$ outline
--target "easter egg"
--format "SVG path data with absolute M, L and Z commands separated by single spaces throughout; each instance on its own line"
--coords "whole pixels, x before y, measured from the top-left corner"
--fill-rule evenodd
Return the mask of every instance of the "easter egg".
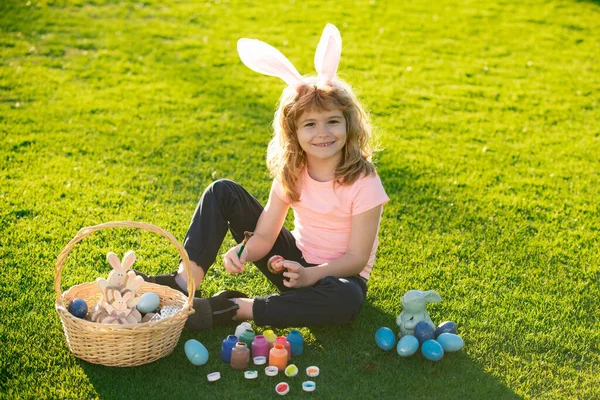
M 456 334 L 450 333 L 441 333 L 436 340 L 440 343 L 445 352 L 455 352 L 460 350 L 464 346 L 464 342 L 462 338 Z
M 441 345 L 436 340 L 430 339 L 424 342 L 421 347 L 421 351 L 425 358 L 432 361 L 438 361 L 442 359 L 444 354 L 444 351 Z
M 418 339 L 414 336 L 410 335 L 406 335 L 399 340 L 396 349 L 398 354 L 403 357 L 408 357 L 416 353 L 418 349 L 419 345 Z
M 141 313 L 148 313 L 153 312 L 158 309 L 160 302 L 160 298 L 156 293 L 152 292 L 147 292 L 142 294 L 138 303 L 136 307 Z
M 205 364 L 208 360 L 209 354 L 206 348 L 203 344 L 198 341 L 194 339 L 190 339 L 185 343 L 184 350 L 187 357 L 192 364 L 197 366 Z
M 394 347 L 396 343 L 396 339 L 395 335 L 391 329 L 387 327 L 381 327 L 376 331 L 375 335 L 375 339 L 377 346 L 378 346 L 385 351 L 389 351 Z
M 421 345 L 426 341 L 430 339 L 434 339 L 434 330 L 433 326 L 423 321 L 416 324 L 414 331 L 414 335 L 418 340 Z
M 267 267 L 271 273 L 275 274 L 279 274 L 283 272 L 285 269 L 282 264 L 285 260 L 282 256 L 278 255 L 275 255 L 270 258 L 269 259 L 267 263 Z
M 87 304 L 83 299 L 79 298 L 74 298 L 71 302 L 68 307 L 68 311 L 73 315 L 78 318 L 84 318 L 87 314 L 88 310 L 88 306 Z
M 451 321 L 445 321 L 438 325 L 438 326 L 435 330 L 435 337 L 437 338 L 440 334 L 444 333 L 448 333 L 457 334 L 457 327 L 455 323 Z

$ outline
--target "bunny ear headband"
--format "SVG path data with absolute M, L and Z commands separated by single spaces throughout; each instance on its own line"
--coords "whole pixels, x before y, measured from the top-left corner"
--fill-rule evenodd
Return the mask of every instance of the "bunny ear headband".
M 291 87 L 297 88 L 305 81 L 290 61 L 279 51 L 267 43 L 254 39 L 243 38 L 238 40 L 237 49 L 242 62 L 248 67 L 254 71 L 265 75 L 278 77 L 287 83 Z M 329 84 L 335 78 L 340 59 L 342 42 L 339 30 L 333 24 L 327 24 L 323 32 L 315 54 L 315 68 L 318 74 L 317 82 Z

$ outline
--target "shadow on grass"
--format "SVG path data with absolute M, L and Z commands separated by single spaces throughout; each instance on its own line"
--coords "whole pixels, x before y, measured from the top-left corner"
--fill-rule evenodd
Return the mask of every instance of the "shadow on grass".
M 407 396 L 414 399 L 435 397 L 452 398 L 470 398 L 519 399 L 516 394 L 482 369 L 480 365 L 468 356 L 468 347 L 457 353 L 448 354 L 439 362 L 427 361 L 420 353 L 406 359 L 398 356 L 395 349 L 385 353 L 374 344 L 374 333 L 379 327 L 387 325 L 397 333 L 394 318 L 366 302 L 359 318 L 351 324 L 341 327 L 314 328 L 310 331 L 316 340 L 306 345 L 304 353 L 291 361 L 300 368 L 300 374 L 293 378 L 264 376 L 263 367 L 257 367 L 260 377 L 255 380 L 245 380 L 241 371 L 235 371 L 222 361 L 219 355 L 221 342 L 231 329 L 221 328 L 198 333 L 184 330 L 177 346 L 172 354 L 156 362 L 143 366 L 131 368 L 108 367 L 93 365 L 83 361 L 78 362 L 100 398 L 194 398 L 198 397 L 263 399 L 273 393 L 275 385 L 282 381 L 289 382 L 292 394 L 301 392 L 301 382 L 307 379 L 303 372 L 307 366 L 316 365 L 321 368 L 321 375 L 315 379 L 318 390 L 310 396 L 324 398 L 347 398 L 350 392 L 354 398 L 395 398 Z M 203 366 L 192 366 L 186 358 L 183 349 L 185 342 L 192 337 L 206 345 L 210 354 L 209 362 Z M 221 380 L 209 384 L 205 375 L 218 370 L 222 376 Z
M 376 330 L 383 326 L 389 327 L 397 334 L 399 330 L 395 323 L 396 315 L 391 315 L 367 302 L 357 320 L 345 327 L 330 327 L 311 330 L 324 351 L 319 352 L 318 359 L 322 364 L 339 366 L 325 372 L 329 384 L 336 388 L 329 394 L 352 393 L 355 398 L 447 398 L 467 398 L 520 399 L 517 395 L 494 377 L 484 371 L 480 365 L 468 356 L 468 347 L 459 352 L 446 354 L 440 362 L 426 360 L 419 352 L 411 357 L 405 358 L 399 356 L 395 349 L 385 352 L 376 346 L 374 338 Z

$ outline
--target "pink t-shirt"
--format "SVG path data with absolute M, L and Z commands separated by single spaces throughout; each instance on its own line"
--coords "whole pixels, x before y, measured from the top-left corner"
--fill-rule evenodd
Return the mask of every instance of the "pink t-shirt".
M 320 264 L 332 261 L 346 253 L 350 234 L 352 216 L 365 212 L 379 205 L 387 203 L 389 199 L 377 174 L 361 178 L 349 186 L 336 185 L 334 190 L 333 181 L 325 182 L 318 182 L 311 178 L 305 168 L 302 173 L 302 187 L 299 202 L 293 203 L 284 195 L 282 185 L 277 179 L 273 180 L 272 191 L 294 210 L 294 229 L 292 233 L 296 240 L 297 247 L 301 250 L 306 261 L 313 264 Z M 378 246 L 378 237 L 376 236 L 368 263 L 360 273 L 362 277 L 368 280 L 375 258 L 376 250 Z

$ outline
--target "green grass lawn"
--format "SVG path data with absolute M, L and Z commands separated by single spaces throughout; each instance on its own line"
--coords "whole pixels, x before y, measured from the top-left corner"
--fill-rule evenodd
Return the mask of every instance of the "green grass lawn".
M 342 327 L 303 329 L 307 342 L 305 353 L 294 362 L 302 369 L 313 364 L 321 367 L 315 394 L 300 391 L 301 376 L 291 379 L 291 398 L 589 399 L 600 398 L 600 1 L 531 1 L 286 1 L 258 7 L 254 1 L 220 0 L 206 1 L 2 0 L 0 14 L 0 398 L 266 398 L 283 377 L 247 381 L 219 359 L 220 342 L 232 331 L 223 328 L 199 333 L 185 330 L 173 354 L 149 365 L 135 368 L 109 368 L 80 361 L 69 352 L 54 305 L 54 268 L 57 255 L 81 227 L 130 219 L 159 225 L 182 241 L 200 193 L 213 179 L 226 177 L 240 182 L 264 203 L 271 183 L 264 162 L 269 126 L 283 82 L 251 72 L 237 57 L 236 40 L 243 36 L 259 38 L 278 47 L 303 74 L 313 72 L 313 53 L 325 23 L 337 24 L 345 40 L 339 74 L 353 85 L 371 113 L 379 138 L 378 170 L 391 200 L 383 213 L 378 256 L 369 284 L 368 301 L 356 322 Z M 405 359 L 375 347 L 374 332 L 383 325 L 394 329 L 402 295 L 409 289 L 437 290 L 444 302 L 427 307 L 434 321 L 455 320 L 466 348 L 435 363 L 418 356 Z M 62 289 L 109 274 L 106 252 L 137 251 L 137 268 L 150 273 L 171 272 L 178 260 L 177 251 L 162 238 L 137 230 L 115 230 L 98 232 L 71 251 L 62 276 Z M 254 266 L 241 276 L 227 275 L 219 259 L 202 286 L 206 296 L 224 288 L 235 288 L 256 296 L 271 293 L 273 288 Z M 194 368 L 185 357 L 182 346 L 189 337 L 200 340 L 211 351 L 208 365 Z M 224 378 L 210 385 L 204 376 L 217 370 Z

